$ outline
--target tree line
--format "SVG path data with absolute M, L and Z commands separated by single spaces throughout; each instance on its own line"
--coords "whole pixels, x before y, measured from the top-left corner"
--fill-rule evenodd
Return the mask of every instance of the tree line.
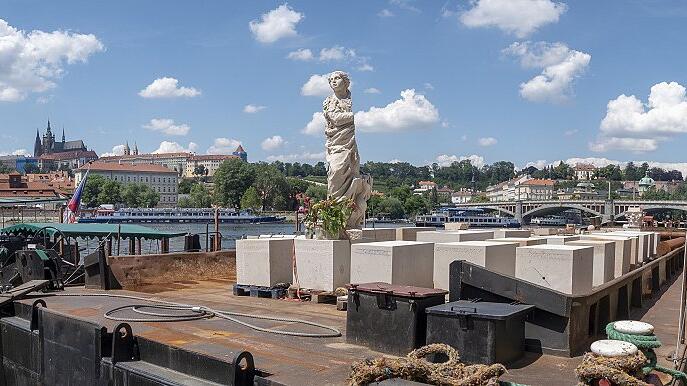
M 86 181 L 82 195 L 82 205 L 92 209 L 103 204 L 113 204 L 118 206 L 150 208 L 155 207 L 159 203 L 160 197 L 159 193 L 146 184 L 140 183 L 122 183 L 108 179 L 100 175 L 89 175 Z

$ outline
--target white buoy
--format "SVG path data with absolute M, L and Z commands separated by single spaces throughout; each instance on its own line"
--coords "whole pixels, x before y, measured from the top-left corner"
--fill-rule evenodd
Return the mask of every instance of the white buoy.
M 633 344 L 628 342 L 615 340 L 600 340 L 592 343 L 590 348 L 593 353 L 601 356 L 608 357 L 614 357 L 632 355 L 636 354 L 638 352 L 638 348 Z
M 651 324 L 644 322 L 638 321 L 626 320 L 624 321 L 618 321 L 614 322 L 613 326 L 616 331 L 623 333 L 635 335 L 648 335 L 653 334 L 654 328 Z

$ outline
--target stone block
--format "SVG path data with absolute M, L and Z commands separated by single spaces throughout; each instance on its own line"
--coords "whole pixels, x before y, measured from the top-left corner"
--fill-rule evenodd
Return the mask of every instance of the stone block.
M 494 229 L 494 239 L 509 238 L 527 238 L 533 235 L 530 230 L 518 229 Z
M 547 239 L 544 237 L 511 237 L 509 238 L 499 238 L 487 240 L 488 241 L 500 242 L 509 243 L 516 243 L 520 246 L 525 246 L 536 245 L 547 244 Z
M 444 243 L 449 242 L 472 241 L 482 241 L 494 238 L 494 231 L 482 230 L 464 230 L 460 231 L 433 231 L 421 232 L 417 234 L 417 241 L 438 243 L 439 242 Z
M 396 228 L 362 228 L 362 239 L 366 242 L 393 241 L 396 240 Z
M 515 276 L 520 279 L 567 294 L 581 294 L 592 290 L 593 263 L 594 247 L 584 246 L 558 245 L 547 244 L 522 247 L 516 248 L 516 269 Z
M 439 243 L 434 245 L 434 288 L 448 289 L 449 281 L 449 264 L 454 261 L 459 260 L 463 260 L 486 268 L 491 271 L 515 277 L 515 256 L 516 248 L 520 245 L 514 241 L 510 243 L 493 241 L 465 241 L 467 242 Z
M 593 263 L 593 277 L 592 282 L 593 286 L 599 286 L 614 279 L 615 263 L 615 241 L 609 240 L 579 240 L 566 243 L 566 245 L 586 246 L 590 246 L 594 248 Z
M 615 242 L 615 259 L 614 278 L 619 277 L 629 272 L 632 259 L 632 247 L 633 239 L 630 237 L 609 235 L 605 236 L 602 234 L 591 234 L 589 235 L 581 235 L 581 240 L 588 240 L 592 239 L 601 240 L 611 240 Z
M 458 222 L 454 222 L 452 223 L 445 223 L 444 225 L 444 229 L 448 231 L 451 230 L 467 230 L 469 229 L 469 225 L 468 223 Z
M 546 236 L 555 235 L 559 232 L 557 228 L 534 228 L 533 232 L 535 236 Z
M 629 236 L 634 236 L 638 238 L 637 245 L 637 261 L 636 259 L 637 264 L 646 262 L 649 258 L 650 254 L 650 232 L 630 231 L 617 231 L 608 233 L 612 235 Z
M 426 242 L 404 241 L 388 241 L 356 244 L 351 246 L 351 283 L 383 282 L 393 284 L 433 288 L 433 244 Z
M 575 235 L 576 236 L 562 235 L 556 235 L 552 236 L 546 236 L 547 242 L 547 244 L 554 245 L 563 245 L 568 242 L 573 241 L 579 240 L 580 238 L 579 236 Z
M 434 231 L 437 229 L 434 227 L 401 227 L 396 229 L 396 240 L 403 241 L 417 241 L 417 233 L 422 232 L 430 231 Z
M 300 288 L 316 290 L 333 291 L 337 288 L 342 287 L 350 282 L 350 276 L 351 260 L 350 249 L 351 245 L 348 240 L 326 240 L 304 239 L 295 239 L 296 267 Z
M 292 260 L 294 241 L 293 239 L 280 238 L 272 238 L 268 239 L 244 239 L 236 241 L 236 284 L 261 286 L 270 287 L 278 283 L 292 283 Z

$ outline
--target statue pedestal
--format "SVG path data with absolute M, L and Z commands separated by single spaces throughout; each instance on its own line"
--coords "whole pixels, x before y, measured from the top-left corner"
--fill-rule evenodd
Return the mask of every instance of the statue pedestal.
M 261 239 L 245 239 L 236 241 L 236 278 L 237 284 L 261 286 L 270 287 L 278 283 L 290 283 L 292 280 L 292 253 L 294 240 L 289 238 L 263 238 Z
M 300 288 L 315 290 L 332 291 L 349 283 L 351 262 L 350 254 L 351 250 L 349 240 L 344 240 L 295 239 L 295 245 L 296 265 Z

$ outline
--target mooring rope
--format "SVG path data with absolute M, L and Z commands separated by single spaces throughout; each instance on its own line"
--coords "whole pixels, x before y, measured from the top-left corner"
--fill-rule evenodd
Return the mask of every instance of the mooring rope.
M 43 297 L 103 297 L 118 298 L 158 303 L 158 305 L 146 305 L 138 304 L 121 306 L 108 311 L 103 316 L 107 319 L 126 322 L 172 322 L 194 320 L 215 317 L 227 320 L 235 323 L 262 332 L 290 336 L 319 338 L 338 337 L 343 334 L 336 328 L 305 320 L 274 316 L 267 316 L 218 310 L 204 306 L 183 304 L 155 299 L 130 295 L 99 293 L 49 293 L 40 295 Z M 237 317 L 243 318 L 300 324 L 323 329 L 331 332 L 321 333 L 312 333 L 293 331 L 285 331 L 262 327 L 237 319 Z M 125 309 L 130 309 L 139 314 L 151 316 L 150 318 L 134 318 L 113 316 L 112 314 Z M 179 315 L 169 314 L 161 312 L 143 311 L 147 309 L 182 311 L 190 311 L 190 313 Z

